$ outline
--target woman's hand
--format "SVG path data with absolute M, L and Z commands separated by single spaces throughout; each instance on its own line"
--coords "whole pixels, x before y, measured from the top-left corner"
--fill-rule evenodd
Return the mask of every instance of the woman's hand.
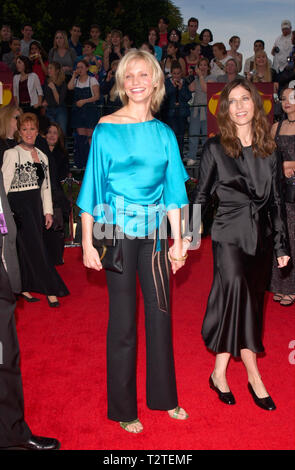
M 99 271 L 104 268 L 103 267 L 101 263 L 100 258 L 97 251 L 93 246 L 94 245 L 90 245 L 86 247 L 88 248 L 83 247 L 83 263 L 85 267 L 93 269 Z
M 47 230 L 52 226 L 53 222 L 53 216 L 50 214 L 45 214 L 45 226 Z
M 278 268 L 282 268 L 286 266 L 287 266 L 288 262 L 289 262 L 290 258 L 289 256 L 282 256 L 277 258 L 278 264 Z
M 172 271 L 174 275 L 180 268 L 181 268 L 185 265 L 186 255 L 183 254 L 184 252 L 183 240 L 175 240 L 174 244 L 170 247 L 168 257 L 171 263 Z
M 81 107 L 85 104 L 85 100 L 81 99 L 83 100 L 79 100 L 76 102 L 76 106 L 80 108 Z
M 294 170 L 291 168 L 284 168 L 284 174 L 286 178 L 290 178 L 294 176 Z

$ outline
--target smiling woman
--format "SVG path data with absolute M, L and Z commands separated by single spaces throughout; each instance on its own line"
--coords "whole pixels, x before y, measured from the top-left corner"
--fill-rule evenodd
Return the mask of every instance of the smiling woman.
M 147 346 L 147 406 L 152 409 L 166 410 L 171 418 L 183 420 L 189 416 L 178 404 L 170 322 L 168 240 L 160 237 L 159 232 L 163 214 L 167 212 L 174 238 L 173 248 L 169 250 L 173 273 L 183 266 L 186 258 L 182 254 L 183 245 L 180 227 L 180 208 L 188 203 L 185 186 L 185 181 L 188 177 L 181 161 L 175 136 L 170 128 L 152 116 L 158 110 L 165 93 L 163 73 L 158 62 L 149 52 L 132 50 L 121 59 L 116 74 L 117 92 L 125 106 L 114 113 L 101 118 L 94 132 L 86 170 L 77 204 L 82 210 L 82 234 L 83 260 L 86 267 L 101 270 L 101 261 L 92 241 L 93 223 L 98 222 L 119 225 L 124 235 L 122 240 L 123 273 L 106 271 L 109 295 L 109 315 L 107 351 L 108 417 L 115 421 L 119 421 L 122 428 L 131 433 L 141 432 L 143 427 L 137 416 L 136 377 L 136 277 L 138 272 L 145 302 Z
M 219 201 L 218 209 L 212 228 L 212 235 L 214 266 L 214 278 L 203 323 L 202 334 L 206 346 L 216 354 L 215 368 L 209 379 L 210 388 L 217 392 L 220 400 L 229 405 L 235 404 L 235 399 L 229 388 L 226 378 L 226 371 L 231 355 L 241 357 L 248 373 L 248 388 L 257 406 L 266 410 L 272 410 L 276 408 L 263 383 L 256 363 L 256 354 L 264 351 L 262 336 L 264 295 L 270 277 L 273 245 L 279 269 L 286 266 L 289 260 L 286 224 L 278 179 L 277 160 L 275 146 L 259 93 L 251 83 L 244 79 L 235 79 L 227 85 L 221 93 L 218 120 L 220 135 L 207 140 L 201 159 L 200 174 L 194 204 L 201 204 L 203 216 L 210 199 L 210 194 L 216 191 Z

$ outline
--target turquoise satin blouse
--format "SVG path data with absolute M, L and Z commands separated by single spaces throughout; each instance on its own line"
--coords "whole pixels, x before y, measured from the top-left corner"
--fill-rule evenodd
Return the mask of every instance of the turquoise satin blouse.
M 87 164 L 77 204 L 81 209 L 80 213 L 85 212 L 91 214 L 96 222 L 102 222 L 118 224 L 126 234 L 133 236 L 146 236 L 159 227 L 163 216 L 168 210 L 182 207 L 188 203 L 185 182 L 189 177 L 185 170 L 181 159 L 177 142 L 174 132 L 167 125 L 156 119 L 144 122 L 125 124 L 102 123 L 97 125 L 94 131 Z

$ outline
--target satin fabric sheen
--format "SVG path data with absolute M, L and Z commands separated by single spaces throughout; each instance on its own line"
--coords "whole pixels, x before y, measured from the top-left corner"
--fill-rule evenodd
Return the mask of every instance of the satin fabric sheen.
M 153 232 L 160 224 L 166 209 L 173 208 L 180 208 L 188 203 L 185 185 L 185 181 L 189 178 L 182 163 L 175 135 L 167 125 L 154 119 L 143 123 L 122 124 L 102 123 L 97 125 L 93 134 L 91 147 L 81 189 L 78 197 L 77 204 L 81 209 L 81 213 L 86 212 L 92 215 L 96 222 L 117 223 L 127 235 L 144 237 Z M 104 204 L 109 206 L 110 210 L 106 209 Z
M 194 203 L 201 204 L 203 216 L 213 191 L 218 196 L 219 204 L 212 228 L 214 267 L 214 277 L 202 329 L 202 335 L 207 347 L 216 353 L 227 352 L 239 357 L 241 349 L 246 348 L 256 352 L 264 351 L 262 342 L 263 300 L 269 277 L 271 266 L 272 244 L 277 257 L 288 254 L 287 232 L 281 196 L 277 154 L 275 153 L 265 158 L 255 157 L 251 147 L 244 147 L 240 156 L 235 159 L 226 155 L 217 136 L 207 141 L 201 158 L 200 175 Z

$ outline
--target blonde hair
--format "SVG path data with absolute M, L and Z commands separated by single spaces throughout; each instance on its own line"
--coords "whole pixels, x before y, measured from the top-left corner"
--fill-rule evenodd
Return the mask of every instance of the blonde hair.
M 266 52 L 262 50 L 260 50 L 256 52 L 254 59 L 254 69 L 256 69 L 257 65 L 256 60 L 258 56 L 262 55 L 265 57 L 266 61 L 264 75 L 263 77 L 265 82 L 272 82 L 272 75 L 271 70 Z M 253 78 L 253 82 L 259 82 L 260 80 L 256 73 Z
M 10 122 L 15 112 L 20 112 L 18 113 L 22 114 L 22 110 L 18 106 L 11 104 L 1 107 L 0 110 L 0 139 L 6 140 L 4 139 L 6 139 L 9 132 L 10 124 Z
M 155 87 L 152 95 L 151 104 L 151 112 L 156 113 L 159 109 L 165 94 L 164 75 L 162 70 L 156 58 L 149 52 L 135 49 L 131 49 L 120 61 L 115 75 L 116 79 L 116 93 L 119 97 L 124 106 L 128 104 L 128 97 L 125 92 L 124 86 L 124 82 L 127 66 L 133 61 L 143 60 L 147 65 L 151 67 L 152 71 L 152 80 Z
M 50 78 L 48 79 L 48 83 L 52 81 L 55 85 L 60 86 L 65 80 L 65 74 L 63 70 L 62 66 L 59 62 L 53 61 L 49 63 L 48 67 L 51 66 L 54 68 L 55 74 L 54 78 Z
M 64 47 L 67 49 L 69 49 L 69 46 L 68 39 L 66 31 L 62 30 L 57 30 L 54 36 L 54 40 L 53 47 L 55 49 L 57 49 L 57 45 L 56 38 L 57 34 L 61 34 L 63 36 L 64 40 Z

